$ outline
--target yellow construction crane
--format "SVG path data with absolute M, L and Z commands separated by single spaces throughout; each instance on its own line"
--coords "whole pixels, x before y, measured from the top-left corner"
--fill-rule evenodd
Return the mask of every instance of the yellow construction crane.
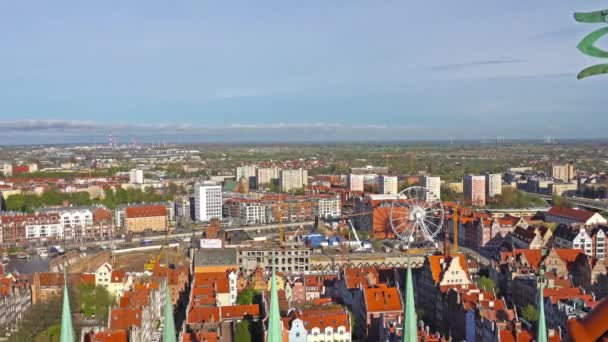
M 279 194 L 278 197 L 274 210 L 275 219 L 277 220 L 279 228 L 279 245 L 281 246 L 285 246 L 285 229 L 283 219 L 284 210 L 286 206 L 283 201 L 283 198 L 282 194 Z
M 458 208 L 454 207 L 453 212 L 453 224 L 454 236 L 453 241 L 454 239 L 453 248 L 453 253 L 455 256 L 458 252 Z
M 148 271 L 153 271 L 155 265 L 160 262 L 161 255 L 165 245 L 163 245 L 160 250 L 157 256 L 150 259 L 149 259 L 148 263 L 145 263 L 144 266 L 145 270 Z

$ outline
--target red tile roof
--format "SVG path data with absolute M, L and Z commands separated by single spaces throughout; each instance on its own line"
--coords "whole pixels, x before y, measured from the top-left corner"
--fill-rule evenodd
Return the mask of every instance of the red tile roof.
M 560 258 L 560 259 L 569 264 L 570 263 L 574 262 L 579 255 L 584 253 L 585 252 L 581 249 L 554 249 L 556 253 Z
M 142 311 L 141 309 L 125 308 L 116 308 L 112 309 L 110 317 L 110 329 L 128 329 L 133 326 L 141 327 Z
M 585 301 L 592 301 L 593 297 L 589 294 L 585 294 L 580 288 L 575 288 L 569 287 L 571 288 L 549 288 L 545 289 L 543 294 L 547 299 L 547 297 L 551 299 L 552 304 L 556 304 L 559 300 L 572 299 L 579 298 Z
M 191 306 L 187 314 L 187 322 L 190 324 L 195 324 L 205 322 L 218 322 L 221 314 L 222 319 L 227 319 L 242 318 L 247 315 L 250 315 L 257 318 L 260 314 L 259 305 L 236 305 L 237 306 L 209 307 Z
M 364 295 L 366 308 L 368 313 L 373 312 L 400 311 L 402 310 L 402 306 L 399 292 L 397 288 L 393 287 L 387 287 L 384 286 L 380 287 L 368 288 L 364 289 Z
M 121 329 L 119 330 L 113 330 L 101 331 L 97 333 L 91 333 L 86 336 L 85 339 L 86 342 L 128 342 L 128 334 L 126 330 Z
M 557 216 L 562 217 L 581 222 L 585 222 L 589 220 L 592 216 L 596 214 L 595 212 L 580 209 L 566 208 L 568 207 L 553 206 L 547 213 L 547 215 Z
M 428 257 L 428 261 L 435 284 L 438 284 L 441 280 L 443 269 L 442 270 L 441 260 L 443 259 L 444 263 L 449 264 L 453 259 L 452 255 L 447 257 L 443 255 L 432 255 Z M 468 269 L 466 260 L 466 256 L 462 253 L 457 254 L 461 267 L 468 276 Z
M 156 217 L 161 216 L 166 216 L 166 207 L 162 205 L 150 205 L 148 206 L 140 206 L 128 207 L 126 210 L 126 217 L 129 218 Z
M 125 279 L 126 273 L 124 270 L 113 270 L 111 274 L 111 280 L 109 280 L 113 283 L 123 283 Z
M 140 289 L 136 290 L 126 291 L 120 299 L 120 308 L 140 308 L 149 305 L 149 289 Z
M 542 250 L 538 249 L 515 249 L 514 248 L 513 253 L 516 257 L 523 255 L 529 264 L 529 266 L 537 270 L 539 269 L 542 258 Z
M 303 312 L 300 318 L 303 322 L 305 328 L 308 332 L 314 328 L 319 328 L 322 333 L 324 332 L 325 328 L 330 327 L 336 329 L 341 326 L 345 327 L 347 332 L 351 331 L 349 315 L 346 312 L 329 314 L 323 314 L 323 312 L 315 311 L 314 314 L 305 312 Z
M 360 284 L 363 288 L 374 284 L 369 284 L 368 279 L 368 274 L 370 279 L 373 278 L 374 281 L 377 281 L 378 277 L 378 273 L 376 268 L 349 268 L 344 270 L 344 278 L 347 288 L 351 289 L 358 288 Z

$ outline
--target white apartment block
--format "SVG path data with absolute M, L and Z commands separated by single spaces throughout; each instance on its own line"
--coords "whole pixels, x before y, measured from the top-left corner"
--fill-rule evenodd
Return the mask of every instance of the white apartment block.
M 273 180 L 279 178 L 279 168 L 274 167 L 272 168 L 261 168 L 256 170 L 256 180 L 257 186 L 258 188 L 262 187 L 267 186 L 272 183 Z
M 130 171 L 130 183 L 135 184 L 143 184 L 144 182 L 144 174 L 143 170 L 139 169 L 133 169 L 131 170 Z
M 62 232 L 65 239 L 74 239 L 78 235 L 84 235 L 85 228 L 93 226 L 93 212 L 91 208 L 83 207 L 65 207 L 61 208 L 52 208 L 35 210 L 35 213 L 55 213 L 59 215 Z
M 48 221 L 42 219 L 37 222 L 33 221 L 28 223 L 25 227 L 27 239 L 45 239 L 53 237 L 59 239 L 63 239 L 63 230 L 61 224 L 50 220 Z
M 335 217 L 339 217 L 341 214 L 341 201 L 338 196 L 337 198 L 321 199 L 318 202 L 318 216 L 324 218 Z
M 351 191 L 364 191 L 364 183 L 365 179 L 364 175 L 353 174 L 349 174 L 347 177 L 347 182 L 348 190 Z
M 398 180 L 397 176 L 390 176 L 382 175 L 379 179 L 379 193 L 382 194 L 397 194 L 398 192 Z
M 441 179 L 437 176 L 433 177 L 434 176 L 422 176 L 420 183 L 424 188 L 428 189 L 427 197 L 426 200 L 430 200 L 434 199 L 436 200 L 440 200 Z
M 222 219 L 222 191 L 221 186 L 213 182 L 206 181 L 201 184 L 198 184 L 195 188 L 195 217 L 196 221 L 206 222 L 212 219 Z
M 365 185 L 374 185 L 378 184 L 380 175 L 376 174 L 363 174 L 364 184 Z
M 280 183 L 282 192 L 289 192 L 295 190 L 304 188 L 308 183 L 308 177 L 307 170 L 300 168 L 301 169 L 287 170 L 280 170 Z
M 256 177 L 256 166 L 250 165 L 246 165 L 248 166 L 243 166 L 237 167 L 235 173 L 235 177 L 236 181 L 238 181 L 242 178 L 240 177 L 244 177 L 248 180 L 252 178 L 252 177 Z
M 489 174 L 485 174 L 486 197 L 488 199 L 493 197 L 497 195 L 501 195 L 502 193 L 502 174 L 499 173 L 495 174 L 491 174 L 487 173 Z

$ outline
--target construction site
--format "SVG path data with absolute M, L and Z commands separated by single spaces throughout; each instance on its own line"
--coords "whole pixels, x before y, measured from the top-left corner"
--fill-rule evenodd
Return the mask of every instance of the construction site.
M 96 253 L 83 256 L 69 266 L 68 272 L 72 273 L 93 272 L 104 263 L 112 264 L 115 268 L 122 269 L 128 272 L 138 272 L 151 271 L 154 263 L 167 264 L 173 264 L 177 266 L 189 265 L 189 260 L 180 246 L 172 247 L 158 246 L 158 248 L 152 249 L 145 249 L 119 250 L 111 251 L 107 250 Z

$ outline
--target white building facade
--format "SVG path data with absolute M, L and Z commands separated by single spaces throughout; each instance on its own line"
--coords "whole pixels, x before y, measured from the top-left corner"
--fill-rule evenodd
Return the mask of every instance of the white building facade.
M 502 193 L 502 174 L 498 173 L 499 174 L 489 174 L 489 173 L 485 175 L 486 197 L 487 198 L 491 198 L 497 195 L 501 195 Z
M 426 194 L 427 196 L 426 200 L 430 200 L 434 199 L 436 200 L 440 200 L 441 179 L 437 176 L 433 177 L 434 176 L 422 176 L 420 182 L 422 186 L 429 190 L 429 193 Z
M 285 170 L 281 170 L 280 175 L 280 179 L 281 191 L 288 192 L 304 188 L 308 183 L 308 175 L 307 170 L 300 168 L 301 169 Z
M 216 183 L 207 181 L 200 184 L 195 187 L 195 217 L 196 221 L 206 222 L 212 219 L 222 219 L 222 191 L 221 186 Z
M 131 170 L 130 171 L 130 183 L 135 184 L 143 184 L 144 182 L 144 175 L 143 170 L 139 169 L 133 169 Z
M 383 175 L 379 177 L 379 193 L 382 194 L 397 194 L 398 192 L 398 180 L 397 176 L 389 176 Z

